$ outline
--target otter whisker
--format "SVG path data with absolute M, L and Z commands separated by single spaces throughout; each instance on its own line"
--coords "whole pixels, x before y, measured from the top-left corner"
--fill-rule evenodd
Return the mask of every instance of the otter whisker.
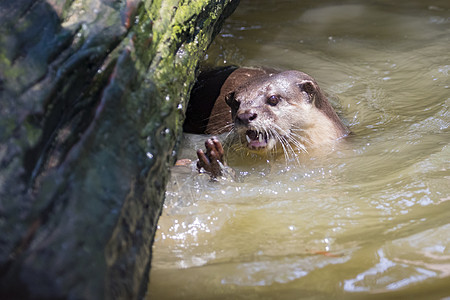
M 285 151 L 291 153 L 293 157 L 294 157 L 298 164 L 300 163 L 299 160 L 298 156 L 292 145 L 293 144 L 297 150 L 307 152 L 306 148 L 303 143 L 299 142 L 297 139 L 293 138 L 290 132 L 288 135 L 282 135 L 277 132 L 278 137 L 279 135 L 280 144 L 281 142 L 283 146 Z M 281 128 L 278 127 L 280 126 L 274 125 L 273 126 L 279 130 L 277 131 L 281 131 Z M 287 159 L 290 160 L 290 156 L 288 154 Z M 296 136 L 300 137 L 299 135 Z M 284 143 L 286 146 L 283 145 Z
M 280 142 L 281 145 L 283 149 L 283 153 L 285 158 L 286 164 L 290 159 L 289 152 L 286 146 L 288 146 L 288 145 L 285 141 L 283 137 L 277 133 L 277 138 Z
M 268 128 L 267 133 L 268 139 L 273 139 L 280 142 L 281 145 L 283 149 L 283 153 L 285 157 L 286 160 L 287 156 L 288 158 L 285 146 L 282 141 L 281 142 L 280 136 L 277 131 L 272 129 L 273 128 Z M 278 144 L 276 141 L 274 146 L 271 150 L 271 155 L 275 157 L 278 152 L 278 150 L 277 148 Z
M 302 144 L 308 143 L 306 144 L 312 144 L 312 142 L 310 138 L 304 135 L 302 135 L 295 133 L 292 130 L 289 134 L 289 137 L 294 137 L 293 140 L 300 141 L 302 141 Z
M 281 145 L 283 149 L 283 153 L 286 161 L 290 160 L 289 151 L 290 149 L 286 147 L 289 146 L 283 136 L 277 132 L 281 129 L 276 125 L 274 125 L 275 128 L 270 128 L 271 132 L 274 137 Z M 274 130 L 274 129 L 278 129 L 279 130 Z
M 282 136 L 281 138 L 283 142 L 284 143 L 286 144 L 288 152 L 292 153 L 292 155 L 298 164 L 300 164 L 298 156 L 293 148 L 291 144 L 286 138 L 287 137 Z M 291 160 L 288 154 L 288 158 L 289 162 Z
M 302 137 L 295 138 L 295 135 L 294 137 L 290 136 L 288 136 L 289 142 L 293 144 L 300 152 L 303 152 L 308 153 L 307 147 L 305 145 L 302 141 Z
M 271 130 L 271 131 L 273 135 L 282 147 L 283 149 L 283 156 L 284 154 L 286 165 L 291 159 L 291 153 L 297 160 L 297 156 L 295 155 L 295 151 L 293 150 L 291 146 L 287 141 L 284 136 L 279 133 L 279 132 L 275 130 Z
M 209 119 L 213 119 L 217 117 L 225 116 L 226 115 L 230 115 L 230 111 L 220 111 L 222 112 L 217 112 L 213 114 L 212 114 L 208 117 Z

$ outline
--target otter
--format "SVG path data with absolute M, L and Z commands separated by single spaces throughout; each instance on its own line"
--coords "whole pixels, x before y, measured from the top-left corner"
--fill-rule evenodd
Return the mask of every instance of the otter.
M 334 143 L 350 133 L 349 129 L 344 125 L 314 79 L 307 74 L 296 70 L 282 71 L 265 68 L 243 68 L 230 67 L 213 71 L 204 77 L 200 77 L 197 85 L 193 90 L 184 126 L 185 132 L 215 135 L 229 132 L 227 139 L 230 145 L 261 155 L 276 155 L 283 153 L 286 159 L 297 153 L 306 153 L 310 155 L 314 152 L 333 147 Z M 217 138 L 213 137 L 205 142 L 206 151 L 199 149 L 197 153 L 198 160 L 197 167 L 206 171 L 214 178 L 221 176 L 223 167 L 225 163 L 223 145 Z M 215 84 L 208 84 L 209 80 Z

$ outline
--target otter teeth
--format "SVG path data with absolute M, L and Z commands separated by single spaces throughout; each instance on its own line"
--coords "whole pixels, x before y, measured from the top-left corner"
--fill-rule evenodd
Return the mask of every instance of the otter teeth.
M 269 139 L 267 135 L 265 133 L 254 130 L 247 130 L 246 135 L 245 133 L 245 138 L 247 142 L 249 147 L 253 149 L 265 148 Z

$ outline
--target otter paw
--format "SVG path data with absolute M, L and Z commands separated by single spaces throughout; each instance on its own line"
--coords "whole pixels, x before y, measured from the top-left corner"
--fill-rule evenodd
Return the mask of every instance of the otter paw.
M 206 172 L 210 173 L 212 178 L 215 178 L 222 175 L 222 167 L 224 164 L 224 151 L 222 145 L 219 140 L 215 137 L 209 139 L 205 142 L 206 154 L 202 149 L 197 150 L 197 156 L 198 158 L 197 167 L 199 171 L 203 168 Z

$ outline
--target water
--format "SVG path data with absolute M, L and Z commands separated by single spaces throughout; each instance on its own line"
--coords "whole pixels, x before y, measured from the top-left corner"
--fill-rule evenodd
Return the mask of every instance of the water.
M 277 162 L 235 166 L 239 180 L 210 183 L 208 178 L 185 168 L 175 168 L 154 244 L 149 299 L 387 299 L 392 298 L 439 299 L 450 297 L 450 76 L 450 4 L 446 1 L 342 1 L 337 4 L 331 1 L 243 1 L 230 19 L 208 53 L 206 63 L 219 65 L 236 64 L 247 66 L 261 65 L 286 69 L 297 69 L 312 75 L 327 93 L 354 134 L 332 153 L 324 158 L 311 158 L 299 165 Z M 195 158 L 195 149 L 202 146 L 205 137 L 187 135 L 181 157 Z

